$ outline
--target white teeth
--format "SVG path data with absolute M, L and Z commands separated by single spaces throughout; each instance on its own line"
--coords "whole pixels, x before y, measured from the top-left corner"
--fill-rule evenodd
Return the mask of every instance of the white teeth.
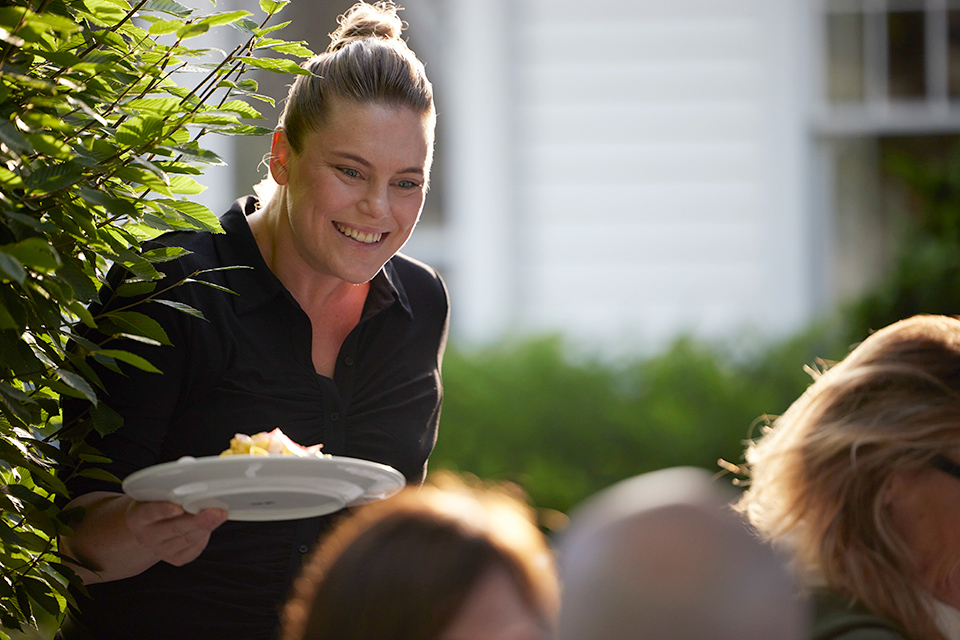
M 371 244 L 379 242 L 384 234 L 380 233 L 364 233 L 337 223 L 336 228 L 343 234 L 362 243 Z

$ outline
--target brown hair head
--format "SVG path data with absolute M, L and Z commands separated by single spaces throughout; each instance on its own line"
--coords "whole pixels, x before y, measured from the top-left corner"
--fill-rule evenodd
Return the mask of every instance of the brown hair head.
M 339 18 L 339 28 L 330 34 L 331 43 L 325 52 L 305 62 L 305 68 L 312 72 L 312 76 L 298 75 L 290 89 L 280 123 L 293 150 L 300 154 L 305 136 L 324 125 L 333 101 L 350 101 L 361 104 L 374 103 L 409 108 L 431 120 L 430 132 L 435 116 L 432 86 L 427 78 L 423 64 L 400 37 L 404 25 L 397 13 L 398 7 L 389 2 L 358 2 Z
M 451 475 L 432 475 L 429 483 L 418 490 L 410 487 L 391 499 L 366 506 L 341 521 L 322 542 L 295 585 L 294 594 L 285 610 L 283 640 L 432 640 L 452 621 L 482 574 L 493 567 L 507 568 L 528 608 L 542 619 L 545 627 L 552 627 L 559 597 L 553 557 L 525 502 L 499 488 L 471 486 Z
M 891 325 L 869 336 L 841 362 L 824 372 L 745 453 L 751 482 L 738 507 L 762 535 L 790 551 L 800 572 L 824 581 L 833 589 L 900 623 L 911 637 L 940 639 L 905 543 L 892 526 L 884 499 L 893 472 L 923 469 L 937 455 L 957 446 L 960 441 L 960 320 L 943 316 L 917 316 Z

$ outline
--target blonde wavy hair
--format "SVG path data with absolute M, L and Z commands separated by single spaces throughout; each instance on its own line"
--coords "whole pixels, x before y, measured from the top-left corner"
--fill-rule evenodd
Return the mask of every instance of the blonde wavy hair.
M 899 623 L 911 638 L 943 640 L 930 609 L 930 598 L 918 581 L 909 549 L 890 523 L 884 498 L 892 473 L 926 468 L 934 457 L 960 444 L 960 320 L 951 317 L 923 315 L 900 321 L 870 335 L 842 361 L 820 373 L 813 384 L 745 451 L 750 485 L 736 506 L 762 536 L 790 553 L 802 577 L 823 581 L 834 590 Z

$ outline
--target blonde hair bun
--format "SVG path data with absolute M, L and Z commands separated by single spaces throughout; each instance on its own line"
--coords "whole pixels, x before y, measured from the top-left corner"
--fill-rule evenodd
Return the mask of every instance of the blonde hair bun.
M 404 26 L 403 22 L 398 15 L 399 8 L 391 2 L 376 2 L 372 4 L 360 1 L 355 4 L 338 18 L 338 28 L 330 35 L 331 43 L 326 51 L 331 52 L 336 51 L 355 41 L 370 38 L 385 40 L 399 40 Z

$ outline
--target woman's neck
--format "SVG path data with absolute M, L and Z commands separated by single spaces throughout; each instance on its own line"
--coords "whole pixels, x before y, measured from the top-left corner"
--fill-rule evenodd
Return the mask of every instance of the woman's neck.
M 259 209 L 249 215 L 247 221 L 262 256 L 268 267 L 294 297 L 305 311 L 312 313 L 338 306 L 347 300 L 355 300 L 360 288 L 366 294 L 367 284 L 356 285 L 331 275 L 320 273 L 301 260 L 296 251 L 283 251 L 279 249 L 288 243 L 292 244 L 292 235 L 284 208 L 284 188 L 280 186 L 273 197 Z

